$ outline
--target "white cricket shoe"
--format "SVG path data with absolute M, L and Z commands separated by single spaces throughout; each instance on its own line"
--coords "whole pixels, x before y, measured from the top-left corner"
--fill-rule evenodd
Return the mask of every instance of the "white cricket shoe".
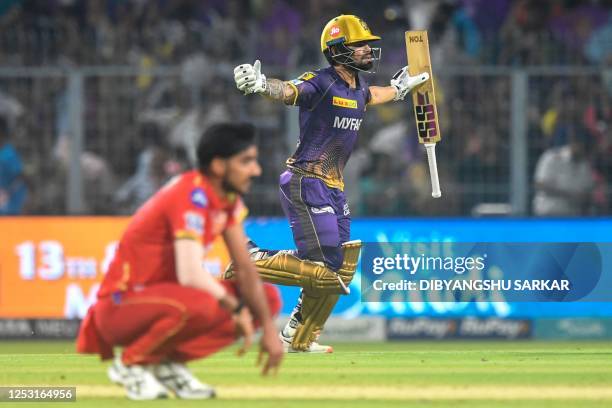
M 129 375 L 129 371 L 127 367 L 123 364 L 119 356 L 115 356 L 115 357 L 112 363 L 109 367 L 107 371 L 108 376 L 111 382 L 119 385 L 123 385 L 125 378 Z
M 214 398 L 216 395 L 214 388 L 207 384 L 200 382 L 187 368 L 184 364 L 173 362 L 166 362 L 152 367 L 152 371 L 156 379 L 164 385 L 168 389 L 175 393 L 178 398 L 185 399 L 207 399 Z
M 283 345 L 284 351 L 287 353 L 333 353 L 333 347 L 328 345 L 320 345 L 317 341 L 313 341 L 310 345 L 307 350 L 296 350 L 291 346 L 292 342 L 293 336 L 287 336 L 282 330 L 279 334 L 279 337 Z M 317 337 L 318 340 L 318 334 Z
M 125 387 L 128 398 L 132 400 L 151 400 L 168 397 L 168 391 L 155 377 L 150 371 L 148 366 L 134 365 L 128 366 L 124 365 L 119 357 L 117 357 L 107 371 L 109 379 L 114 383 L 121 385 Z

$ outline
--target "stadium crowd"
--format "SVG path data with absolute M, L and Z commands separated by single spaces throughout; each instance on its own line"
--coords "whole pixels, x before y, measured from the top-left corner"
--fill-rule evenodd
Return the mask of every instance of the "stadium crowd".
M 354 215 L 467 215 L 478 213 L 479 203 L 510 203 L 511 67 L 540 67 L 529 75 L 527 117 L 530 199 L 542 193 L 542 185 L 555 180 L 537 177 L 540 158 L 548 152 L 579 141 L 585 148 L 580 160 L 592 182 L 569 214 L 528 209 L 538 215 L 597 215 L 612 214 L 612 161 L 608 150 L 612 149 L 612 8 L 608 1 L 548 0 L 407 0 L 403 1 L 293 0 L 13 0 L 0 3 L 0 65 L 7 70 L 60 67 L 68 71 L 83 66 L 129 66 L 138 70 L 136 76 L 101 72 L 87 76 L 84 83 L 84 149 L 80 158 L 85 183 L 86 213 L 101 214 L 129 213 L 170 177 L 191 166 L 196 138 L 210 123 L 230 119 L 253 121 L 262 131 L 260 142 L 264 172 L 248 203 L 255 215 L 280 215 L 276 189 L 277 179 L 298 135 L 289 135 L 291 117 L 283 108 L 256 98 L 241 98 L 230 77 L 234 65 L 259 57 L 273 76 L 288 79 L 325 63 L 319 48 L 320 30 L 329 18 L 340 13 L 361 15 L 375 32 L 383 37 L 381 70 L 370 82 L 383 85 L 392 73 L 405 64 L 404 31 L 412 27 L 429 29 L 434 70 L 440 69 L 438 92 L 444 139 L 438 149 L 444 200 L 431 200 L 422 146 L 417 144 L 410 104 L 397 104 L 371 109 L 362 125 L 360 144 L 346 169 L 347 191 Z M 28 186 L 28 196 L 18 214 L 66 214 L 66 187 L 70 156 L 70 100 L 67 77 L 41 73 L 37 77 L 0 75 L 0 113 L 8 120 L 12 143 L 23 160 L 23 178 Z M 578 66 L 575 72 L 550 75 L 546 67 Z M 153 73 L 156 67 L 176 67 L 167 73 Z M 479 75 L 480 66 L 497 68 Z M 560 193 L 543 187 L 550 195 Z M 464 68 L 455 73 L 448 67 Z

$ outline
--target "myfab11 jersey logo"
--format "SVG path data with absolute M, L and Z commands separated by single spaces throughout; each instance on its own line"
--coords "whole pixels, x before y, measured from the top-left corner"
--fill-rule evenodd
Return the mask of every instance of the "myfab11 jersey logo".
M 362 119 L 342 117 L 335 116 L 334 121 L 333 127 L 337 129 L 359 131 Z

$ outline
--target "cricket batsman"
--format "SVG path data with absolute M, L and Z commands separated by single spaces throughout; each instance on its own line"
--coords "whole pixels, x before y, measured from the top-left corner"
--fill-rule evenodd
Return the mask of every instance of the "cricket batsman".
M 125 386 L 128 398 L 135 400 L 148 400 L 167 397 L 170 391 L 184 399 L 205 399 L 214 397 L 216 391 L 212 387 L 199 381 L 185 366 L 184 362 L 207 357 L 244 335 L 243 352 L 250 346 L 255 325 L 263 328 L 261 351 L 268 354 L 262 373 L 277 369 L 284 353 L 271 317 L 281 309 L 278 291 L 273 285 L 263 284 L 250 258 L 245 244 L 246 239 L 239 215 L 244 209 L 240 196 L 249 190 L 252 178 L 260 175 L 254 129 L 251 125 L 217 124 L 204 133 L 197 148 L 198 169 L 184 173 L 171 181 L 145 203 L 135 214 L 122 237 L 113 260 L 99 290 L 97 302 L 89 310 L 81 326 L 77 341 L 77 351 L 84 353 L 97 353 L 104 359 L 113 358 L 113 346 L 123 346 L 121 357 L 116 357 L 108 372 L 111 381 Z M 203 266 L 203 256 L 218 235 L 222 235 L 237 271 L 234 281 L 218 281 Z
M 280 336 L 288 352 L 328 353 L 333 351 L 331 347 L 318 344 L 318 336 L 341 294 L 348 294 L 348 288 L 356 269 L 361 245 L 361 241 L 350 241 L 350 210 L 345 196 L 342 171 L 356 144 L 359 129 L 368 106 L 403 100 L 411 90 L 429 78 L 428 72 L 411 77 L 406 66 L 392 77 L 389 86 L 370 86 L 362 73 L 374 73 L 380 60 L 381 50 L 370 45 L 382 38 L 373 34 L 363 20 L 353 15 L 341 15 L 329 21 L 322 31 L 320 44 L 321 50 L 329 63 L 328 67 L 305 73 L 296 79 L 290 81 L 268 78 L 262 73 L 260 61 L 237 66 L 234 71 L 234 78 L 238 89 L 246 94 L 257 93 L 284 104 L 299 106 L 300 135 L 297 150 L 287 161 L 287 169 L 280 177 L 280 198 L 283 210 L 290 223 L 297 251 L 267 251 L 254 247 L 251 252 L 257 268 L 264 280 L 275 283 L 302 287 L 300 298 Z M 226 278 L 233 278 L 233 267 L 226 271 Z

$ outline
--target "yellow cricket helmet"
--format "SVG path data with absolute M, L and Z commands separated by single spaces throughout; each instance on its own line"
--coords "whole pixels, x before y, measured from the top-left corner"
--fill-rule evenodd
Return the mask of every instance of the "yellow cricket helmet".
M 323 29 L 321 36 L 321 51 L 325 52 L 330 46 L 341 43 L 348 45 L 364 41 L 374 41 L 381 40 L 381 37 L 372 34 L 367 24 L 361 19 L 354 15 L 340 15 L 330 20 Z

